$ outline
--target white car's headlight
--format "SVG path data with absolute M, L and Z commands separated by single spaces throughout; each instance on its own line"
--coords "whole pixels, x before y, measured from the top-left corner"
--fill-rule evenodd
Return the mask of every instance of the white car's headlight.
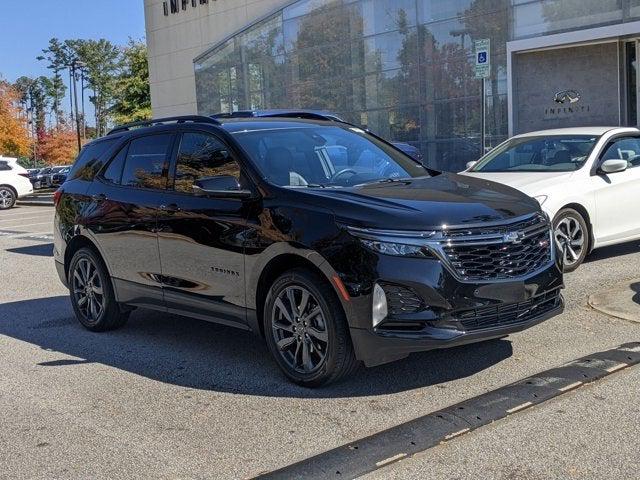
M 539 195 L 532 198 L 536 199 L 541 206 L 547 201 L 548 197 L 547 195 Z

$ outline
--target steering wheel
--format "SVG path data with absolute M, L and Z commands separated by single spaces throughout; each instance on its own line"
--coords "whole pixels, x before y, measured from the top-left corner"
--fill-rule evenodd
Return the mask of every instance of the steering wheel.
M 350 168 L 346 168 L 339 171 L 333 175 L 330 179 L 332 183 L 337 181 L 338 178 L 344 175 L 349 173 L 353 175 L 357 175 L 359 173 L 354 170 Z

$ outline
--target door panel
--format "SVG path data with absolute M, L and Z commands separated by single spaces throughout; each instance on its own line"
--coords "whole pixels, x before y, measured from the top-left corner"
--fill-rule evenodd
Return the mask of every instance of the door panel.
M 162 134 L 142 137 L 133 140 L 122 148 L 109 163 L 104 172 L 92 184 L 88 193 L 93 201 L 87 211 L 87 227 L 97 242 L 113 279 L 119 301 L 152 308 L 164 307 L 161 280 L 161 268 L 157 234 L 159 206 L 166 189 L 169 153 L 174 139 L 174 134 Z
M 164 195 L 162 203 L 165 207 L 159 214 L 159 245 L 166 304 L 169 310 L 223 323 L 246 325 L 244 263 L 244 237 L 248 229 L 246 220 L 245 201 L 238 199 L 225 199 L 196 195 L 193 186 L 199 178 L 205 178 L 221 175 L 239 175 L 239 165 L 228 157 L 228 151 L 222 142 L 210 134 L 186 132 L 182 138 L 174 167 L 175 190 Z
M 623 159 L 628 161 L 629 167 L 626 171 L 610 174 L 601 174 L 591 177 L 595 197 L 597 214 L 597 228 L 596 235 L 599 243 L 611 243 L 633 238 L 640 235 L 640 138 L 626 137 L 614 141 L 605 151 L 600 161 L 612 159 Z

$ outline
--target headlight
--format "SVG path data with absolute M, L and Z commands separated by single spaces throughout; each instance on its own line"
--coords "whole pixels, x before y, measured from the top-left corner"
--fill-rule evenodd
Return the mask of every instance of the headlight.
M 433 256 L 425 245 L 425 240 L 436 234 L 435 232 L 403 231 L 398 231 L 371 229 L 352 227 L 345 227 L 350 234 L 359 239 L 362 244 L 369 249 L 382 254 L 396 256 L 424 258 L 432 258 Z
M 548 197 L 547 195 L 539 195 L 541 196 L 536 196 L 532 198 L 536 199 L 541 206 L 547 201 Z

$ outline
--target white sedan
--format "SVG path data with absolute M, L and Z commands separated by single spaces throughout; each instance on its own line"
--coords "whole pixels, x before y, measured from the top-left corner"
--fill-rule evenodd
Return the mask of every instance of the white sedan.
M 0 210 L 5 210 L 13 207 L 17 199 L 33 193 L 33 187 L 29 179 L 27 170 L 17 164 L 17 159 L 0 156 Z
M 594 248 L 640 239 L 640 130 L 635 128 L 605 127 L 583 127 L 534 132 L 516 136 L 503 143 L 476 162 L 471 162 L 464 174 L 509 185 L 537 199 L 554 223 L 555 237 L 565 251 L 565 271 L 574 271 Z

